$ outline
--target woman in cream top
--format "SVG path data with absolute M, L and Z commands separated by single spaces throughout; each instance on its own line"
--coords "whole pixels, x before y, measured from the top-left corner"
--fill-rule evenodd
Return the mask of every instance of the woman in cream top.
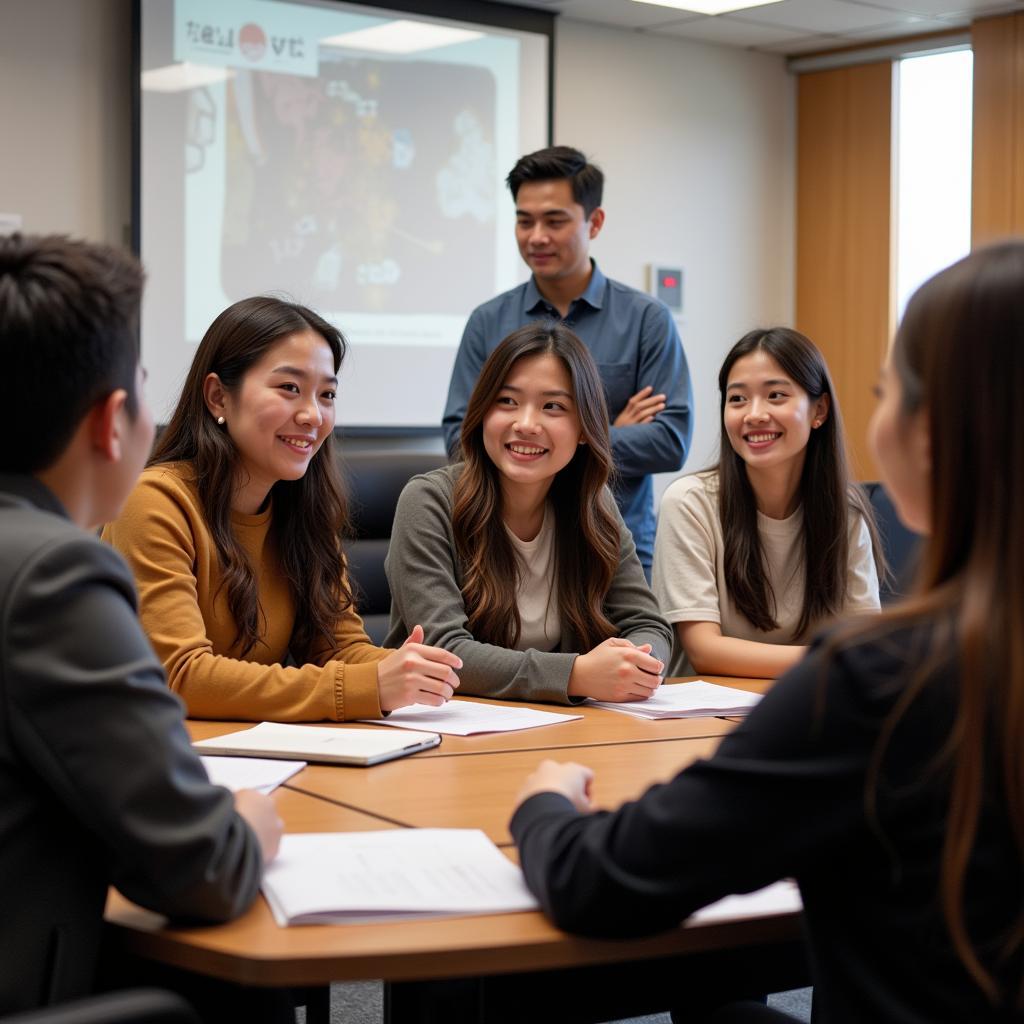
M 724 636 L 757 643 L 784 645 L 794 644 L 804 600 L 803 543 L 803 508 L 799 505 L 789 517 L 779 520 L 757 512 L 757 528 L 770 584 L 776 600 L 775 614 L 776 628 L 765 631 L 753 625 L 730 599 L 725 569 L 723 530 L 719 514 L 718 473 L 707 471 L 675 480 L 664 493 L 660 511 L 655 563 L 658 568 L 654 583 L 658 604 L 667 621 L 674 623 L 705 622 L 717 624 Z M 879 586 L 870 530 L 863 516 L 850 510 L 845 611 L 874 611 L 879 609 Z M 673 674 L 688 675 L 696 672 L 679 646 L 672 667 Z
M 788 328 L 749 331 L 729 352 L 719 374 L 722 423 L 719 464 L 715 470 L 683 478 L 668 487 L 661 504 L 652 581 L 661 611 L 675 626 L 677 644 L 673 672 L 775 677 L 800 659 L 815 627 L 844 610 L 878 610 L 878 567 L 882 561 L 870 508 L 860 491 L 850 484 L 840 414 L 824 357 L 808 338 Z

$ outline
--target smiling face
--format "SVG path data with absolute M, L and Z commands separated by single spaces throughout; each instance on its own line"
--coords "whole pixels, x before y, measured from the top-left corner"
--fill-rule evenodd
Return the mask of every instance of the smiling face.
M 249 369 L 235 392 L 225 391 L 215 373 L 206 379 L 207 404 L 212 415 L 225 417 L 225 427 L 239 453 L 239 485 L 233 505 L 238 511 L 253 513 L 260 507 L 271 487 L 280 480 L 297 480 L 304 475 L 312 459 L 334 427 L 337 381 L 332 350 L 321 335 L 310 329 L 285 336 L 267 350 Z
M 556 474 L 572 461 L 582 437 L 569 371 L 561 359 L 549 353 L 521 357 L 512 366 L 491 408 L 484 416 L 482 427 L 484 448 L 501 475 L 502 487 L 507 493 L 509 488 L 528 488 L 546 493 Z
M 736 360 L 729 373 L 726 390 L 723 424 L 732 447 L 748 466 L 748 472 L 781 471 L 798 475 L 802 468 L 811 431 L 823 423 L 828 414 L 828 396 L 814 400 L 784 372 L 777 362 L 762 349 L 757 349 Z
M 589 243 L 600 231 L 604 215 L 599 207 L 586 217 L 582 206 L 573 199 L 571 183 L 566 179 L 522 183 L 516 196 L 516 237 L 521 256 L 540 282 L 586 278 L 590 271 Z

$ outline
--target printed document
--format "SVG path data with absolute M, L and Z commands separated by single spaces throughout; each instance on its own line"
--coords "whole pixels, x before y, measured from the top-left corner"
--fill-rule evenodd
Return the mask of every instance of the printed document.
M 463 736 L 479 733 L 516 731 L 581 719 L 581 715 L 547 712 L 511 705 L 493 705 L 456 698 L 439 707 L 417 704 L 394 711 L 386 719 L 372 720 L 374 724 L 410 729 L 426 729 L 434 732 Z
M 283 835 L 277 858 L 267 867 L 261 887 L 278 924 L 362 923 L 441 915 L 475 915 L 534 910 L 538 904 L 526 887 L 520 868 L 503 855 L 482 831 L 471 829 L 397 829 L 372 832 Z
M 212 784 L 223 786 L 234 792 L 243 789 L 253 789 L 268 794 L 306 766 L 306 761 L 282 760 L 248 757 L 200 756 Z
M 745 716 L 760 700 L 763 695 L 699 680 L 691 682 L 661 685 L 646 701 L 620 703 L 588 700 L 589 705 L 648 719 L 731 716 Z

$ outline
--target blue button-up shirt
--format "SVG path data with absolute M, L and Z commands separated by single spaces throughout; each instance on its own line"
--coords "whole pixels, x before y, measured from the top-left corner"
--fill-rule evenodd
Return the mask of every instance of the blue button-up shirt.
M 612 422 L 632 396 L 647 385 L 666 396 L 666 408 L 649 423 L 609 428 L 617 474 L 614 491 L 623 517 L 633 535 L 639 557 L 649 577 L 656 528 L 651 473 L 681 470 L 692 436 L 692 393 L 687 364 L 675 322 L 663 302 L 605 277 L 594 262 L 591 279 L 586 291 L 571 304 L 564 322 L 585 343 L 598 366 Z M 560 313 L 543 298 L 533 278 L 476 308 L 468 320 L 454 365 L 443 421 L 446 447 L 453 456 L 458 450 L 460 429 L 470 395 L 487 356 L 514 330 L 537 319 L 561 319 Z

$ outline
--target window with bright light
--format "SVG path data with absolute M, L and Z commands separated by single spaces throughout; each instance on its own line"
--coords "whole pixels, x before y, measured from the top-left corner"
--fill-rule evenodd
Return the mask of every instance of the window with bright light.
M 897 112 L 897 314 L 901 317 L 907 301 L 919 285 L 942 268 L 967 254 L 970 248 L 971 206 L 972 52 L 968 49 L 906 58 L 899 62 Z

